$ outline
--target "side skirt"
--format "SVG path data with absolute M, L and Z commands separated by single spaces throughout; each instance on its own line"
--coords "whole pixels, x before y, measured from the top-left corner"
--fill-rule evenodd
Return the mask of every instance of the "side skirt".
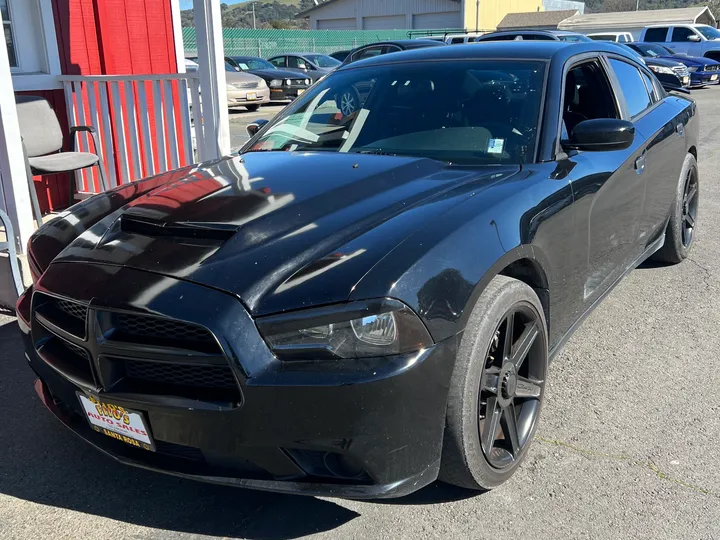
M 572 335 L 581 325 L 584 321 L 594 310 L 614 289 L 628 274 L 634 270 L 657 251 L 662 248 L 665 242 L 665 234 L 661 234 L 659 238 L 647 247 L 643 253 L 601 294 L 597 298 L 579 318 L 574 323 L 557 343 L 549 353 L 549 360 L 552 361 L 555 357 L 563 348 Z

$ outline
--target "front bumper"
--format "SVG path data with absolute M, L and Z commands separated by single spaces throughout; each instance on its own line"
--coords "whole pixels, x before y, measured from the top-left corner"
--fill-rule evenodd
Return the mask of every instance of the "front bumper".
M 264 88 L 246 89 L 230 90 L 228 87 L 227 94 L 228 107 L 251 105 L 258 105 L 265 104 L 270 102 L 270 89 L 266 87 Z M 252 99 L 254 94 L 254 99 Z
M 281 87 L 270 87 L 270 101 L 285 101 L 297 99 L 299 96 L 307 90 L 307 87 L 292 87 L 285 86 Z
M 424 486 L 438 478 L 448 388 L 457 344 L 457 337 L 412 355 L 329 366 L 281 364 L 268 350 L 250 318 L 237 299 L 229 295 L 186 282 L 129 269 L 70 263 L 52 265 L 36 286 L 37 290 L 89 303 L 91 308 L 118 309 L 163 315 L 207 326 L 217 337 L 236 375 L 242 401 L 233 405 L 161 395 L 128 393 L 90 387 L 67 378 L 39 355 L 35 341 L 37 321 L 29 317 L 31 297 L 25 296 L 18 306 L 29 324 L 21 323 L 28 362 L 40 379 L 35 388 L 45 404 L 62 422 L 89 443 L 122 463 L 202 481 L 277 492 L 357 498 L 401 497 Z M 75 393 L 93 393 L 105 401 L 144 413 L 158 449 L 155 453 L 135 448 L 90 430 Z M 133 291 L 122 291 L 112 283 L 134 283 Z
M 711 71 L 713 72 L 703 71 L 701 72 L 691 72 L 691 81 L 690 86 L 693 87 L 701 86 L 714 85 L 720 83 L 720 71 Z

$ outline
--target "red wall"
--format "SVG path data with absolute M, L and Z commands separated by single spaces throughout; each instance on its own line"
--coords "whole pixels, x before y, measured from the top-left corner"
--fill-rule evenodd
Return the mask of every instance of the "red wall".
M 62 74 L 77 75 L 177 73 L 170 0 L 52 0 Z M 69 174 L 34 178 L 41 208 L 45 212 L 68 207 Z M 63 91 L 59 90 L 21 92 L 44 96 L 54 107 L 63 128 L 67 129 L 67 117 Z M 66 139 L 66 145 L 68 150 L 71 142 Z M 110 114 L 120 114 L 114 110 Z

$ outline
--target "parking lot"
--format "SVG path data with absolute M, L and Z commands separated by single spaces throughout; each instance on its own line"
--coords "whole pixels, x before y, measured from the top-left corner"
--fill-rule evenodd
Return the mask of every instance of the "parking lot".
M 273 539 L 307 537 L 318 539 L 530 538 L 685 539 L 720 538 L 720 338 L 720 144 L 720 87 L 692 92 L 700 107 L 702 136 L 699 150 L 702 194 L 700 228 L 692 257 L 676 267 L 646 265 L 633 272 L 583 324 L 551 367 L 548 395 L 536 441 L 524 466 L 507 484 L 490 493 L 474 494 L 437 483 L 405 499 L 376 502 L 362 502 L 277 495 L 199 484 L 122 466 L 87 447 L 46 412 L 33 392 L 33 373 L 26 367 L 14 318 L 0 315 L 0 535 L 1 539 L 76 538 L 188 539 L 223 538 Z M 230 114 L 234 148 L 243 143 L 245 125 L 254 119 L 274 115 L 280 107 L 268 107 L 256 113 L 240 112 Z

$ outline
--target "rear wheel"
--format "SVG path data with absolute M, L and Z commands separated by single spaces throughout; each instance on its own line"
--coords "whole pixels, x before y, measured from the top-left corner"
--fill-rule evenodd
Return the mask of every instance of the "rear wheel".
M 539 420 L 548 368 L 547 331 L 542 304 L 532 288 L 517 280 L 503 276 L 496 276 L 478 300 L 462 339 L 451 382 L 448 404 L 440 479 L 449 483 L 472 489 L 490 489 L 507 481 L 522 462 L 533 439 Z
M 259 110 L 260 106 L 259 104 L 254 104 L 252 105 L 246 105 L 245 107 L 247 110 L 251 112 L 255 112 Z
M 348 116 L 357 111 L 360 107 L 360 100 L 358 92 L 353 87 L 347 87 L 339 92 L 336 97 L 336 104 L 338 108 L 344 116 Z
M 680 263 L 688 256 L 695 238 L 697 223 L 699 200 L 699 174 L 696 159 L 692 154 L 687 154 L 678 183 L 676 194 L 667 228 L 665 234 L 665 242 L 662 248 L 655 253 L 652 258 L 657 261 L 671 263 Z

